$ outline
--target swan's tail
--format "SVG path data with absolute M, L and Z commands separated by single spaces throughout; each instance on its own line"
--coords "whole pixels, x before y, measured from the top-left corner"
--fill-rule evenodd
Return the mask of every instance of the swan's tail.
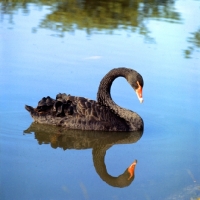
M 33 113 L 34 112 L 34 108 L 30 106 L 26 105 L 25 104 L 25 108 L 28 112 Z

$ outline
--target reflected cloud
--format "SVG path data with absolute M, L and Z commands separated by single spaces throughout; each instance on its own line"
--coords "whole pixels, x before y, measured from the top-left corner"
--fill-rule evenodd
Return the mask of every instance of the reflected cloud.
M 103 58 L 100 56 L 92 56 L 84 58 L 84 60 L 95 60 Z
M 84 184 L 82 182 L 79 184 L 81 189 L 84 196 L 84 199 L 89 199 L 88 193 L 86 188 Z
M 96 171 L 103 181 L 110 185 L 114 187 L 126 187 L 130 185 L 134 179 L 135 175 L 135 168 L 137 161 L 135 160 L 122 174 L 117 177 L 114 177 L 109 174 L 108 173 L 106 168 L 105 159 L 106 152 L 114 145 L 119 144 L 128 144 L 135 143 L 142 137 L 143 131 L 137 132 L 112 132 L 90 131 L 69 130 L 59 127 L 48 125 L 32 123 L 28 129 L 24 131 L 24 134 L 34 133 L 39 145 L 40 144 L 50 144 L 52 148 L 56 149 L 57 148 L 62 148 L 63 150 L 72 149 L 82 150 L 85 149 L 92 149 L 93 161 Z M 82 189 L 84 187 L 80 185 Z M 84 195 L 86 195 L 84 190 Z
M 67 193 L 71 192 L 70 191 L 68 187 L 64 185 L 60 188 Z

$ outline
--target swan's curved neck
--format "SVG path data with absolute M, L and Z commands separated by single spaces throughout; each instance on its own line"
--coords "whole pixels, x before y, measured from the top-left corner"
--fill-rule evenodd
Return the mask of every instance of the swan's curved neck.
M 100 83 L 97 95 L 97 100 L 100 104 L 108 106 L 109 106 L 112 110 L 114 106 L 116 106 L 118 107 L 112 99 L 110 94 L 111 86 L 114 80 L 118 77 L 123 77 L 127 79 L 126 77 L 128 76 L 128 70 L 125 68 L 117 68 L 112 70 L 107 74 L 104 77 Z
M 128 171 L 129 168 L 126 169 L 123 174 L 119 175 L 118 177 L 114 177 L 109 174 L 108 174 L 105 163 L 105 159 L 106 151 L 113 145 L 98 146 L 98 145 L 94 147 L 92 152 L 93 156 L 93 161 L 96 171 L 103 181 L 104 181 L 108 184 L 114 187 L 118 187 L 123 188 L 121 187 L 126 187 L 131 184 L 131 183 L 134 179 L 134 169 L 132 169 L 132 173 Z
M 131 131 L 139 130 L 143 129 L 143 122 L 139 115 L 136 115 L 138 114 L 127 109 L 123 108 L 119 106 L 112 100 L 110 92 L 111 90 L 111 86 L 114 80 L 118 77 L 124 77 L 128 82 L 129 74 L 132 73 L 138 73 L 133 70 L 125 68 L 118 68 L 112 70 L 107 74 L 105 76 L 100 83 L 97 95 L 97 100 L 99 104 L 107 106 L 117 115 L 126 120 L 130 132 Z M 136 123 L 136 121 L 141 121 L 138 123 Z

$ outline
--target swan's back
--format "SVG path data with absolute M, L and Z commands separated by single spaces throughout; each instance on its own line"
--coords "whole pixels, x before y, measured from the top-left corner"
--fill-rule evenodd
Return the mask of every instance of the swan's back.
M 54 125 L 63 126 L 69 129 L 93 130 L 112 131 L 128 131 L 129 129 L 125 120 L 114 113 L 109 107 L 101 105 L 94 100 L 90 100 L 86 98 L 73 96 L 64 94 L 58 94 L 54 100 L 50 97 L 43 98 L 38 102 L 38 106 L 35 109 L 30 106 L 25 107 L 31 114 L 36 123 L 37 122 L 43 124 L 50 124 Z

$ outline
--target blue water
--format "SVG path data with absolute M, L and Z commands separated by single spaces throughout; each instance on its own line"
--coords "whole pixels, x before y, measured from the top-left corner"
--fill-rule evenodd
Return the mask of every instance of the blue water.
M 126 29 L 124 19 L 119 26 L 113 26 L 116 22 L 107 17 L 107 21 L 102 20 L 102 24 L 98 24 L 98 18 L 85 16 L 86 11 L 81 11 L 82 18 L 72 13 L 58 11 L 57 15 L 50 15 L 57 10 L 57 2 L 52 1 L 48 5 L 41 2 L 29 2 L 24 8 L 20 1 L 14 6 L 1 2 L 0 45 L 0 92 L 0 195 L 1 199 L 127 199 L 167 199 L 200 199 L 200 161 L 199 157 L 200 147 L 200 100 L 200 55 L 198 33 L 199 35 L 200 2 L 191 0 L 170 2 L 167 7 L 164 3 L 159 6 L 155 3 L 149 5 L 149 9 L 158 6 L 161 11 L 165 8 L 170 15 L 159 14 L 155 15 L 142 11 L 143 2 L 139 2 L 140 7 L 137 14 L 142 21 L 134 26 L 127 20 Z M 55 98 L 56 94 L 60 92 L 95 99 L 99 83 L 103 77 L 110 69 L 122 66 L 132 68 L 136 70 L 143 76 L 144 82 L 143 94 L 145 103 L 140 104 L 134 92 L 123 78 L 119 78 L 114 82 L 111 93 L 115 102 L 121 106 L 135 111 L 143 118 L 145 127 L 142 137 L 137 141 L 123 142 L 112 135 L 113 140 L 109 141 L 103 133 L 98 135 L 78 131 L 76 139 L 70 134 L 63 137 L 59 137 L 60 131 L 49 128 L 49 133 L 43 130 L 26 132 L 32 122 L 30 115 L 24 108 L 25 104 L 36 106 L 39 100 L 44 96 Z M 113 176 L 119 176 L 136 158 L 138 162 L 135 171 L 135 177 L 128 187 L 121 188 L 111 186 L 102 179 L 95 169 L 92 151 L 103 140 L 105 145 L 112 144 L 111 148 L 106 151 L 105 162 L 108 173 Z M 91 24 L 89 33 L 80 20 L 85 17 Z M 134 6 L 129 13 L 133 16 L 132 10 L 138 9 Z M 65 8 L 74 8 L 72 3 Z M 42 26 L 44 21 L 48 22 L 46 27 Z M 112 9 L 117 11 L 116 4 Z M 56 25 L 62 27 L 56 30 Z M 146 30 L 146 34 L 140 30 Z

